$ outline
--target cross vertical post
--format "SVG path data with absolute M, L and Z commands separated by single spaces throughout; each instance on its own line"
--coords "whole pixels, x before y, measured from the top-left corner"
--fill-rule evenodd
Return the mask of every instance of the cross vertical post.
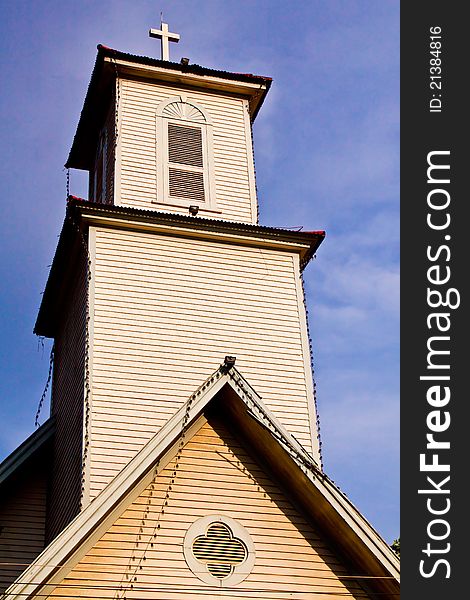
M 179 42 L 180 38 L 179 34 L 169 32 L 168 28 L 168 24 L 162 22 L 160 30 L 154 29 L 149 29 L 149 36 L 154 37 L 161 40 L 161 59 L 165 61 L 169 61 L 169 42 Z

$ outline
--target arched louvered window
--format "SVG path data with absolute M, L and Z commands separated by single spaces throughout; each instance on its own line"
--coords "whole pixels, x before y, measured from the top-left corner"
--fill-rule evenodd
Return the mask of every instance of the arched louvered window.
M 157 202 L 179 207 L 186 207 L 192 205 L 198 206 L 202 209 L 211 209 L 215 206 L 213 185 L 212 162 L 211 123 L 206 113 L 198 106 L 187 101 L 183 95 L 166 101 L 158 108 L 157 116 Z

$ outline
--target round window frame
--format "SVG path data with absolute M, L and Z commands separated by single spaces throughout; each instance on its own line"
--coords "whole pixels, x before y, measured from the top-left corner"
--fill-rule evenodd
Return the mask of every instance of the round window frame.
M 205 516 L 194 521 L 185 534 L 183 546 L 183 551 L 186 563 L 194 575 L 203 582 L 213 586 L 228 587 L 234 586 L 245 580 L 252 571 L 255 560 L 255 550 L 253 542 L 249 533 L 240 523 L 229 517 L 217 514 Z M 247 557 L 242 563 L 233 566 L 233 572 L 228 576 L 222 579 L 213 576 L 208 570 L 206 565 L 195 557 L 193 553 L 193 544 L 196 538 L 207 533 L 207 530 L 210 525 L 219 522 L 223 523 L 230 529 L 233 537 L 238 539 L 244 543 L 247 551 Z

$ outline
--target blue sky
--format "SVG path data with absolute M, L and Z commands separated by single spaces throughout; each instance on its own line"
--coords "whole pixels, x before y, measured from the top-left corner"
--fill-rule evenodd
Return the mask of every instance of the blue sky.
M 272 76 L 274 84 L 253 128 L 261 224 L 327 230 L 327 237 L 306 272 L 306 280 L 325 470 L 390 543 L 399 533 L 399 0 L 315 0 L 291 2 L 256 0 L 137 0 L 27 1 L 3 2 L 0 9 L 1 127 L 0 275 L 2 283 L 0 302 L 0 460 L 33 431 L 35 413 L 47 376 L 50 344 L 47 339 L 42 347 L 32 330 L 64 216 L 66 181 L 63 166 L 70 148 L 99 43 L 132 53 L 159 57 L 159 41 L 148 38 L 148 29 L 159 25 L 160 10 L 172 30 L 181 34 L 181 42 L 170 49 L 173 61 L 185 56 L 207 67 Z M 71 172 L 71 194 L 87 197 L 86 178 L 79 172 Z

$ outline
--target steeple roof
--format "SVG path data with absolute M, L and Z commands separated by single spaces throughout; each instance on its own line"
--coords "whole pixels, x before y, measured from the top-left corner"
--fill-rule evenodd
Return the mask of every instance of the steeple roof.
M 113 85 L 117 76 L 125 75 L 168 82 L 195 88 L 211 89 L 217 92 L 226 92 L 243 96 L 249 98 L 251 120 L 254 120 L 272 83 L 271 77 L 212 69 L 195 64 L 183 64 L 122 52 L 99 44 L 97 57 L 71 150 L 65 166 L 71 168 L 89 170 L 91 157 L 95 155 L 91 150 L 95 144 L 97 134 L 109 104 L 109 100 L 113 92 Z

